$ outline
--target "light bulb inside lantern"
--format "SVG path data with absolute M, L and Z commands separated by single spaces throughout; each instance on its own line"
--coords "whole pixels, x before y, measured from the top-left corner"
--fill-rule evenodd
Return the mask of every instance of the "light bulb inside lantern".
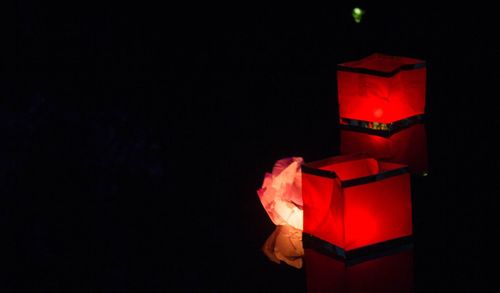
M 381 118 L 383 115 L 384 111 L 380 108 L 376 108 L 373 113 L 374 117 L 377 118 Z

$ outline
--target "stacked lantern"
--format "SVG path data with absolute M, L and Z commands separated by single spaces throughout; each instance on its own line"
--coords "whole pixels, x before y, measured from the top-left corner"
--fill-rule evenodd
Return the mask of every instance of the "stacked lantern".
M 411 58 L 374 54 L 360 60 L 339 64 L 337 74 L 340 125 L 342 125 L 341 138 L 341 151 L 344 155 L 302 165 L 302 187 L 304 218 L 304 232 L 332 244 L 337 255 L 347 259 L 357 252 L 407 239 L 412 235 L 412 209 L 411 202 L 410 171 L 425 171 L 427 155 L 425 145 L 425 130 L 422 123 L 425 106 L 425 91 L 426 69 L 424 61 Z
M 391 131 L 419 120 L 424 113 L 425 103 L 425 89 L 426 71 L 425 62 L 417 59 L 402 57 L 397 57 L 378 54 L 374 54 L 358 61 L 348 62 L 340 64 L 337 71 L 339 111 L 341 124 L 376 130 Z
M 411 58 L 374 54 L 360 60 L 339 64 L 337 72 L 339 112 L 341 131 L 341 155 L 309 163 L 302 163 L 300 172 L 301 182 L 297 186 L 301 191 L 302 198 L 303 228 L 304 233 L 331 245 L 336 255 L 345 259 L 410 239 L 412 232 L 412 215 L 410 173 L 427 173 L 427 158 L 425 129 L 422 123 L 425 107 L 426 67 L 424 61 Z M 274 209 L 273 205 L 267 204 L 265 210 Z
M 425 106 L 426 80 L 426 66 L 424 61 L 411 58 L 390 56 L 379 54 L 374 54 L 361 60 L 343 63 L 338 66 L 338 93 L 341 130 L 341 154 L 364 153 L 369 156 L 386 161 L 407 164 L 411 173 L 426 174 L 428 170 L 427 161 L 426 136 L 423 121 Z

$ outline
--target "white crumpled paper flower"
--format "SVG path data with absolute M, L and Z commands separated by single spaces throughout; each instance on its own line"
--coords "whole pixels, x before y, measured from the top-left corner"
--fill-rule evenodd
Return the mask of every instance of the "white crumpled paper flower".
M 266 173 L 262 187 L 257 192 L 264 208 L 275 225 L 289 225 L 299 230 L 303 230 L 302 190 L 301 177 L 301 165 L 304 160 L 300 157 L 293 157 L 279 160 L 275 164 L 271 173 Z

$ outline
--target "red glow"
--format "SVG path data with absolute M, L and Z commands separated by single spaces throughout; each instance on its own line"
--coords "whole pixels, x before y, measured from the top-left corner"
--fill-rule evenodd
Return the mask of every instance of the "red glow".
M 388 137 L 383 137 L 371 134 L 349 130 L 341 130 L 341 154 L 350 154 L 363 153 L 368 156 L 386 161 L 408 165 L 411 172 L 421 174 L 428 170 L 427 142 L 425 128 L 423 124 L 416 124 L 408 128 L 400 131 Z
M 355 160 L 344 162 L 340 162 L 333 164 L 320 167 L 320 169 L 326 170 L 333 171 L 339 176 L 341 180 L 348 180 L 366 176 L 377 174 L 379 170 L 378 162 L 373 159 L 364 159 L 360 160 Z
M 411 221 L 411 208 L 409 174 L 402 175 L 388 178 L 384 180 L 352 187 L 344 189 L 344 226 L 345 232 L 343 249 L 349 250 L 384 241 L 401 237 L 407 236 L 412 234 Z
M 404 173 L 374 181 L 361 183 L 346 187 L 341 185 L 346 181 L 401 168 L 403 165 L 380 162 L 373 159 L 352 159 L 347 161 L 341 157 L 310 163 L 308 166 L 324 170 L 334 171 L 338 176 L 337 178 L 330 178 L 303 172 L 302 177 L 302 190 L 304 205 L 304 232 L 308 233 L 342 248 L 347 251 L 369 245 L 410 235 L 412 234 L 412 217 L 409 173 Z
M 371 260 L 347 267 L 343 262 L 328 256 L 322 254 L 312 249 L 305 249 L 304 259 L 307 279 L 307 292 L 333 292 L 340 293 L 373 292 L 396 293 L 413 292 L 414 279 L 413 272 L 414 255 L 413 250 L 409 250 Z
M 304 217 L 304 232 L 309 233 L 329 242 L 336 244 L 344 244 L 344 219 L 343 198 L 340 189 L 340 181 L 309 174 L 302 172 L 302 182 L 304 206 L 303 205 Z
M 358 120 L 389 123 L 416 115 L 424 113 L 425 102 L 426 67 L 420 67 L 409 70 L 401 70 L 390 76 L 380 76 L 366 72 L 353 72 L 341 70 L 337 70 L 339 107 L 340 117 Z M 374 54 L 361 60 L 340 64 L 343 67 L 355 70 L 364 69 L 380 72 L 384 74 L 389 74 L 402 66 L 423 64 L 423 61 L 410 58 L 389 56 L 380 54 Z

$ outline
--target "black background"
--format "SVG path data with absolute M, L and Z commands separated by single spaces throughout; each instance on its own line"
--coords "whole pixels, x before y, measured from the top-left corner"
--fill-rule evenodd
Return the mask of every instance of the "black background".
M 316 6 L 290 3 L 278 6 L 194 4 L 181 7 L 172 5 L 67 3 L 55 5 L 18 1 L 12 13 L 3 18 L 0 109 L 1 149 L 1 225 L 7 265 L 3 291 L 70 292 L 257 291 L 305 291 L 305 271 L 269 262 L 259 249 L 274 229 L 256 195 L 264 175 L 280 157 L 301 156 L 310 161 L 339 154 L 339 137 L 336 92 L 336 64 L 378 52 L 427 60 L 427 129 L 431 175 L 415 180 L 415 291 L 494 291 L 498 285 L 495 259 L 497 247 L 494 237 L 498 229 L 498 144 L 494 141 L 498 130 L 498 76 L 495 11 L 485 6 L 441 6 L 407 3 L 391 6 L 368 1 Z M 359 25 L 351 17 L 352 8 L 359 4 L 368 12 Z

